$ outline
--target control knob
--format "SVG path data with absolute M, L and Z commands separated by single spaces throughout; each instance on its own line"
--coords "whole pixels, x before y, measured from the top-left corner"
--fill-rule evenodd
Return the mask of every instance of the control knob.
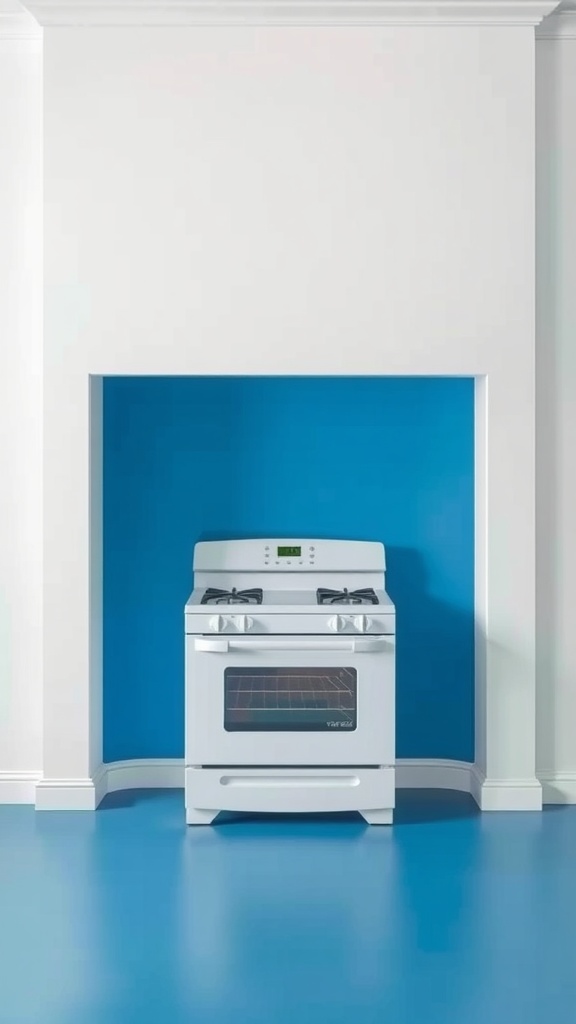
M 253 625 L 253 620 L 250 616 L 244 615 L 238 615 L 234 617 L 234 622 L 239 632 L 244 633 L 249 631 Z
M 223 616 L 219 615 L 215 615 L 209 619 L 209 623 L 208 624 L 210 631 L 220 633 L 224 631 L 226 627 L 226 620 Z
M 371 620 L 365 615 L 356 615 L 353 619 L 353 623 L 356 630 L 361 633 L 366 632 L 370 628 L 371 624 Z
M 346 622 L 345 618 L 339 615 L 336 615 L 328 619 L 327 625 L 330 630 L 337 633 L 345 630 L 346 626 Z

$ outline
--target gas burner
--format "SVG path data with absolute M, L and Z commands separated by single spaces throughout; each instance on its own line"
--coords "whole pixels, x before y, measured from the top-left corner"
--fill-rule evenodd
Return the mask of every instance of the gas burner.
M 201 604 L 249 604 L 251 605 L 262 604 L 263 596 L 263 592 L 261 588 L 253 588 L 238 591 L 235 587 L 230 591 L 210 587 L 205 592 L 201 600 Z
M 340 591 L 323 588 L 318 588 L 317 593 L 317 603 L 321 605 L 346 604 L 370 604 L 374 605 L 379 603 L 378 598 L 373 588 L 367 588 L 350 591 L 346 588 Z

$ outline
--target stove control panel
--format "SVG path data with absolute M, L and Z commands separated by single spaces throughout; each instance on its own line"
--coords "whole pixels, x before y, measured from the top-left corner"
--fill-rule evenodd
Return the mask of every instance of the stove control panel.
M 294 570 L 300 567 L 314 568 L 316 556 L 316 546 L 314 542 L 301 542 L 297 544 L 278 543 L 273 541 L 264 543 L 263 554 L 263 562 L 265 567 L 273 566 L 281 570 Z
M 194 550 L 194 572 L 238 574 L 265 570 L 269 572 L 338 572 L 340 576 L 352 572 L 385 572 L 385 546 L 379 541 L 341 541 L 321 539 L 293 538 L 267 538 L 225 541 L 203 541 L 196 544 Z
M 327 626 L 329 630 L 336 633 L 349 632 L 353 632 L 364 633 L 369 631 L 372 625 L 372 620 L 365 615 L 361 614 L 359 615 L 335 615 L 328 619 Z

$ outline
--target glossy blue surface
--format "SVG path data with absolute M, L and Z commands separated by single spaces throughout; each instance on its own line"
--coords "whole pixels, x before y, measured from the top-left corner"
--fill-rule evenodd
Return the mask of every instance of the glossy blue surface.
M 387 546 L 389 590 L 397 605 L 397 752 L 400 757 L 435 757 L 474 760 L 474 565 L 474 381 L 469 378 L 320 377 L 314 378 L 138 378 L 105 378 L 104 407 L 104 760 L 140 757 L 178 757 L 183 755 L 183 606 L 190 591 L 193 544 L 199 539 L 246 536 L 344 537 L 384 541 Z
M 182 792 L 116 793 L 98 813 L 35 812 L 29 807 L 0 807 L 0 1021 L 4 1024 L 209 1024 L 383 1024 L 573 1024 L 576 1002 L 576 884 L 576 807 L 553 807 L 541 813 L 478 814 L 468 797 L 450 793 L 400 792 L 396 824 L 392 829 L 366 826 L 356 817 L 237 820 L 210 828 L 185 828 Z

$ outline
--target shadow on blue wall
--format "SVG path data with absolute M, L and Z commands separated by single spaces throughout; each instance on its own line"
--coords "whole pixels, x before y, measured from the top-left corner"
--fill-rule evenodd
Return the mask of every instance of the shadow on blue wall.
M 197 540 L 225 537 L 290 536 L 383 540 L 387 549 L 387 587 L 397 606 L 398 661 L 397 716 L 398 756 L 473 759 L 474 659 L 474 381 L 469 378 L 286 378 L 137 378 L 106 378 L 104 390 L 104 757 L 106 761 L 140 757 L 177 757 L 183 755 L 183 606 L 191 588 L 192 547 Z

